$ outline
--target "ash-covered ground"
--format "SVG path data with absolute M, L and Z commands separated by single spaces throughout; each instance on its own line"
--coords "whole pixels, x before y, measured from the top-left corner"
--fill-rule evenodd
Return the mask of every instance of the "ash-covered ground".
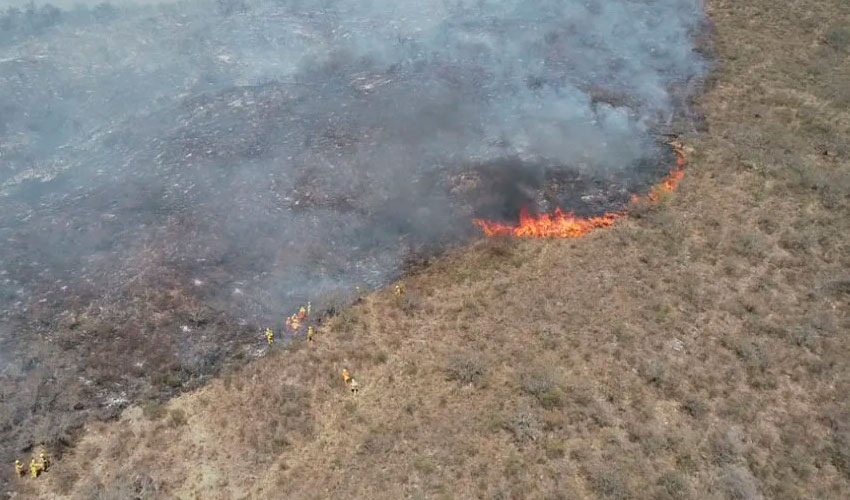
M 659 142 L 698 84 L 705 64 L 693 46 L 704 22 L 699 0 L 546 0 L 357 2 L 309 0 L 199 0 L 177 3 L 61 8 L 37 4 L 0 14 L 0 379 L 0 453 L 10 456 L 42 441 L 54 446 L 71 441 L 70 431 L 87 417 L 112 415 L 131 401 L 164 396 L 201 382 L 224 366 L 261 353 L 260 327 L 280 327 L 284 316 L 309 299 L 319 306 L 338 307 L 356 286 L 377 287 L 398 276 L 408 259 L 431 254 L 475 235 L 471 217 L 513 219 L 522 205 L 548 211 L 558 205 L 585 215 L 617 208 L 666 173 L 673 157 Z

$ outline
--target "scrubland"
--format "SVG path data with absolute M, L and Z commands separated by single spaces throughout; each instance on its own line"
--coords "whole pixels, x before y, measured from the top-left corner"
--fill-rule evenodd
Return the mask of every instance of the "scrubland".
M 389 287 L 326 319 L 314 343 L 298 340 L 172 401 L 129 408 L 116 421 L 92 423 L 45 477 L 21 484 L 22 495 L 41 498 L 540 499 L 755 499 L 850 499 L 850 84 L 850 5 L 840 0 L 710 1 L 707 6 L 714 30 L 705 47 L 717 65 L 695 105 L 705 120 L 700 130 L 684 129 L 684 141 L 694 149 L 686 177 L 676 192 L 609 229 L 575 240 L 488 239 L 412 268 L 405 280 L 407 294 L 398 298 Z M 348 393 L 339 374 L 349 368 L 362 387 L 357 397 Z

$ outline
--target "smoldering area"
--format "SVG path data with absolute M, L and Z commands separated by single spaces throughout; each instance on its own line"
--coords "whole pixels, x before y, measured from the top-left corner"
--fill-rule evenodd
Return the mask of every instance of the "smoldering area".
M 705 21 L 699 0 L 385 2 L 298 0 L 201 0 L 184 2 L 48 6 L 36 3 L 0 14 L 0 374 L 7 389 L 2 417 L 8 446 L 21 450 L 39 441 L 70 442 L 68 431 L 90 416 L 107 416 L 138 399 L 164 397 L 200 383 L 227 364 L 260 355 L 260 327 L 282 325 L 284 316 L 309 299 L 321 307 L 339 307 L 356 287 L 377 288 L 398 276 L 407 261 L 475 238 L 474 216 L 510 220 L 522 205 L 548 211 L 559 205 L 585 215 L 619 208 L 666 173 L 674 161 L 659 139 L 683 113 L 707 66 L 693 45 Z

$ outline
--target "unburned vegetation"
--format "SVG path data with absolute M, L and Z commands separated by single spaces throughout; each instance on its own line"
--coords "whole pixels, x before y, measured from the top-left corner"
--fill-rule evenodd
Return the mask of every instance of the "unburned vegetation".
M 371 295 L 326 321 L 313 343 L 298 341 L 159 408 L 131 408 L 115 422 L 90 425 L 74 449 L 37 485 L 39 497 L 136 498 L 320 498 L 643 499 L 814 499 L 850 497 L 850 297 L 847 271 L 850 267 L 850 112 L 846 98 L 848 3 L 835 0 L 765 2 L 708 1 L 714 25 L 716 72 L 700 103 L 708 130 L 686 134 L 694 150 L 687 176 L 675 193 L 626 222 L 579 240 L 487 241 L 432 262 L 405 279 L 409 302 L 398 299 L 391 289 Z M 360 394 L 352 397 L 339 376 L 346 367 L 360 383 Z

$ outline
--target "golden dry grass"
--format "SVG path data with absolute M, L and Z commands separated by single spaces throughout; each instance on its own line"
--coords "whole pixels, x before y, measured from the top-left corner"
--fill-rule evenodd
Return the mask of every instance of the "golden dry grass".
M 490 240 L 447 256 L 406 278 L 407 296 L 399 299 L 389 290 L 377 293 L 331 320 L 315 343 L 298 342 L 161 407 L 131 408 L 116 422 L 91 424 L 75 448 L 40 482 L 29 482 L 38 498 L 361 498 L 365 499 L 770 498 L 850 498 L 850 161 L 850 5 L 842 0 L 710 0 L 708 7 L 716 31 L 713 48 L 718 64 L 710 87 L 700 101 L 709 129 L 686 139 L 697 150 L 678 192 L 641 216 L 579 240 L 524 241 Z M 362 386 L 359 396 L 350 396 L 339 375 L 348 366 Z

